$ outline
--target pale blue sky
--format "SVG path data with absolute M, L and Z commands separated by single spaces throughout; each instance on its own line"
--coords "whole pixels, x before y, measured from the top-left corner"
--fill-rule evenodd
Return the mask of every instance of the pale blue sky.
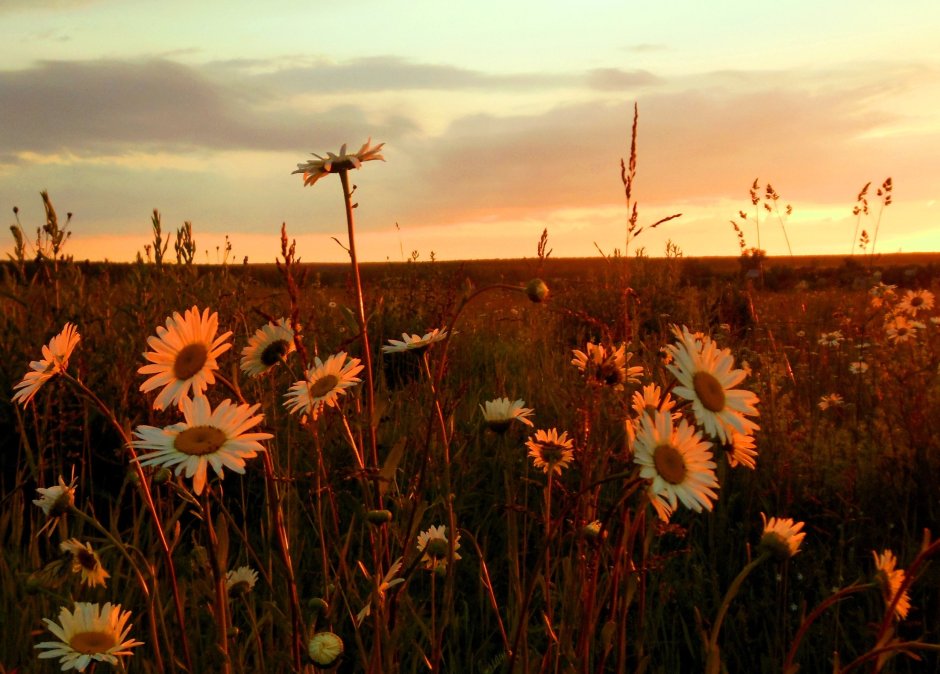
M 854 197 L 864 182 L 895 178 L 894 204 L 886 211 L 878 241 L 880 251 L 940 250 L 936 197 L 940 171 L 940 51 L 934 46 L 940 22 L 940 2 L 787 2 L 771 8 L 743 2 L 473 2 L 125 2 L 0 1 L 0 207 L 19 206 L 27 230 L 40 223 L 40 189 L 48 189 L 60 211 L 75 212 L 72 250 L 77 257 L 132 258 L 148 240 L 150 210 L 160 208 L 167 229 L 191 219 L 200 248 L 212 250 L 227 232 L 239 258 L 273 261 L 281 221 L 297 239 L 306 259 L 340 260 L 344 252 L 329 239 L 345 232 L 338 184 L 325 180 L 306 190 L 290 171 L 311 152 L 337 151 L 341 142 L 386 141 L 386 163 L 367 164 L 357 175 L 362 252 L 368 259 L 396 259 L 413 249 L 442 258 L 531 256 L 543 227 L 547 227 L 557 256 L 591 255 L 623 245 L 623 196 L 618 163 L 627 152 L 633 101 L 640 107 L 640 161 L 637 188 L 642 223 L 679 211 L 685 215 L 637 241 L 658 255 L 669 237 L 689 255 L 735 255 L 737 242 L 728 220 L 749 204 L 747 190 L 755 177 L 771 182 L 795 211 L 786 226 L 795 254 L 847 253 L 851 246 Z M 762 228 L 762 243 L 773 255 L 786 252 L 778 222 Z

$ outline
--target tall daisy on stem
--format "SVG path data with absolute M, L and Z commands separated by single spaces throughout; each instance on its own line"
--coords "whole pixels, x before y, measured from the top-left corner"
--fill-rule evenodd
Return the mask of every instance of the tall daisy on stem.
M 746 565 L 734 579 L 726 592 L 710 631 L 707 635 L 705 674 L 718 674 L 721 670 L 721 661 L 718 639 L 723 622 L 731 602 L 736 595 L 747 576 L 756 568 L 767 560 L 773 559 L 779 562 L 785 562 L 798 553 L 805 535 L 802 531 L 803 523 L 787 518 L 770 517 L 769 521 L 762 512 L 763 530 L 759 545 L 760 554 Z
M 371 459 L 374 465 L 378 464 L 376 444 L 374 414 L 375 410 L 372 360 L 369 342 L 360 273 L 355 245 L 353 209 L 359 205 L 352 202 L 353 189 L 349 188 L 348 171 L 353 168 L 359 169 L 364 161 L 385 160 L 380 152 L 385 143 L 380 143 L 373 148 L 370 137 L 357 152 L 347 154 L 345 143 L 341 148 L 338 155 L 328 152 L 326 157 L 315 154 L 316 159 L 297 164 L 298 168 L 292 174 L 303 174 L 304 185 L 313 185 L 321 178 L 331 173 L 339 174 L 342 186 L 348 233 L 348 251 L 351 263 L 357 298 L 357 320 L 359 325 L 366 380 L 366 399 L 371 455 Z

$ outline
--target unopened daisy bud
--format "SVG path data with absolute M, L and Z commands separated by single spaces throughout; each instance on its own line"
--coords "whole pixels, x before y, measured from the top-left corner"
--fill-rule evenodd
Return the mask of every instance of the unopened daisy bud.
M 328 611 L 329 605 L 327 601 L 322 598 L 315 597 L 308 600 L 308 607 L 312 610 L 316 612 L 324 612 Z
M 581 534 L 588 538 L 597 538 L 601 532 L 601 523 L 597 520 L 593 520 L 582 527 Z
M 540 303 L 548 297 L 549 293 L 549 289 L 545 282 L 539 278 L 534 278 L 529 281 L 525 287 L 525 292 L 529 300 L 535 303 Z
M 132 468 L 127 471 L 127 478 L 130 483 L 135 485 L 139 483 L 140 477 L 136 469 Z
M 342 639 L 337 635 L 331 632 L 319 632 L 312 637 L 308 644 L 308 653 L 312 661 L 317 665 L 321 667 L 331 667 L 343 653 L 344 647 Z
M 382 524 L 390 522 L 392 518 L 392 512 L 386 509 L 382 509 L 380 510 L 371 510 L 367 512 L 366 517 L 367 521 L 373 524 Z
M 169 481 L 172 476 L 172 471 L 166 467 L 162 467 L 153 473 L 152 483 L 155 485 L 161 485 Z
M 32 595 L 40 592 L 44 585 L 39 571 L 31 573 L 26 579 L 25 584 L 25 589 L 26 593 Z

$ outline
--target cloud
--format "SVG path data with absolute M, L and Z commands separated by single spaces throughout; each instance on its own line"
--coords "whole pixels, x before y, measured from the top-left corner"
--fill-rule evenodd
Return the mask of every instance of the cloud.
M 286 92 L 299 92 L 327 94 L 341 92 L 371 92 L 417 90 L 521 90 L 554 88 L 564 84 L 576 84 L 574 76 L 545 73 L 493 74 L 450 65 L 415 63 L 395 56 L 376 56 L 356 59 L 339 63 L 323 59 L 300 65 L 272 69 L 271 64 L 261 61 L 236 60 L 216 63 L 212 67 L 222 70 L 242 71 L 263 70 L 253 78 L 260 85 Z
M 240 87 L 236 81 L 215 81 L 194 68 L 166 60 L 134 62 L 107 60 L 72 62 L 47 61 L 25 70 L 0 72 L 0 116 L 5 122 L 0 128 L 0 158 L 7 161 L 20 152 L 51 153 L 65 151 L 80 153 L 117 153 L 129 148 L 186 151 L 199 148 L 272 150 L 305 147 L 314 128 L 318 137 L 329 141 L 356 131 L 356 135 L 380 134 L 391 139 L 416 128 L 415 123 L 394 112 L 375 119 L 353 104 L 311 113 L 267 105 L 266 92 L 255 87 Z
M 95 4 L 101 0 L 0 0 L 0 14 L 7 12 L 43 10 L 51 11 L 68 10 L 79 8 Z
M 617 68 L 598 68 L 587 72 L 587 83 L 590 88 L 604 91 L 621 90 L 631 90 L 637 87 L 659 83 L 660 79 L 648 71 L 642 70 L 625 71 Z
M 738 194 L 746 202 L 748 187 L 755 177 L 772 182 L 785 199 L 811 201 L 851 200 L 864 180 L 881 180 L 885 174 L 907 174 L 912 198 L 932 189 L 922 167 L 936 164 L 937 130 L 904 138 L 879 137 L 878 129 L 904 126 L 912 115 L 892 102 L 898 92 L 929 79 L 921 68 L 877 68 L 868 64 L 853 72 L 707 73 L 649 90 L 639 96 L 639 167 L 635 194 L 642 204 L 699 203 Z M 487 114 L 468 115 L 453 122 L 446 132 L 421 149 L 423 171 L 417 183 L 424 190 L 411 217 L 435 219 L 459 209 L 468 217 L 606 204 L 624 201 L 618 161 L 628 155 L 633 101 L 607 97 L 556 106 L 542 113 L 510 116 Z

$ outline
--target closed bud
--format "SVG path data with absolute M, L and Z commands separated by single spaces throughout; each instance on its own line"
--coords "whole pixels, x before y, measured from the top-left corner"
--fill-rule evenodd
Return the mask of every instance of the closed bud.
M 530 301 L 536 303 L 540 303 L 548 297 L 549 293 L 549 288 L 541 278 L 534 278 L 528 282 L 525 288 L 525 292 Z
M 153 484 L 158 485 L 166 483 L 172 476 L 172 472 L 169 468 L 165 467 L 160 467 L 154 474 L 152 480 Z
M 386 509 L 382 509 L 380 510 L 371 510 L 367 512 L 366 517 L 367 521 L 373 524 L 384 524 L 390 522 L 392 518 L 392 512 Z
M 320 667 L 329 667 L 336 663 L 343 652 L 344 646 L 342 639 L 337 635 L 331 632 L 319 632 L 312 637 L 308 644 L 308 653 L 314 664 Z
M 325 612 L 329 609 L 329 605 L 327 601 L 320 597 L 311 598 L 308 602 L 308 607 L 312 610 L 318 612 Z

